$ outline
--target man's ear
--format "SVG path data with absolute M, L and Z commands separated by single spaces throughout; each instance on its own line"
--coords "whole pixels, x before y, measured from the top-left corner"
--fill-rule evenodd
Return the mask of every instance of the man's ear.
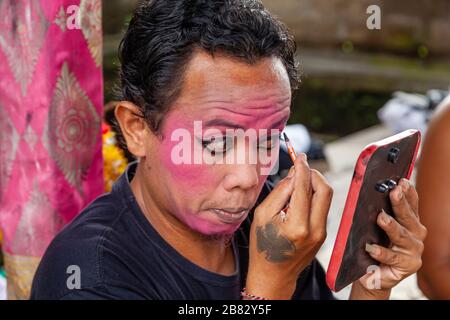
M 141 115 L 142 113 L 136 105 L 128 101 L 121 101 L 116 104 L 114 113 L 117 121 L 119 123 L 122 134 L 126 142 L 128 150 L 137 158 L 141 158 L 146 155 L 145 148 L 149 142 L 149 129 L 145 121 Z

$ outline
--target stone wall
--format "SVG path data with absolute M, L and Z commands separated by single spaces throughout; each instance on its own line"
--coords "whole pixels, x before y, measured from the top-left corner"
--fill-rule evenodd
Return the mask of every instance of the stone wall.
M 331 47 L 340 46 L 345 43 L 372 50 L 413 53 L 419 48 L 434 55 L 450 56 L 450 0 L 312 0 L 262 0 L 266 7 L 272 12 L 281 18 L 293 31 L 298 42 L 306 46 Z M 373 4 L 379 5 L 381 9 L 381 30 L 369 30 L 366 26 L 366 21 L 369 16 L 366 12 L 367 7 Z
M 433 55 L 450 55 L 450 0 L 262 0 L 266 7 L 272 12 L 281 18 L 293 31 L 298 42 L 306 46 L 323 47 L 336 47 L 348 44 L 365 49 L 405 53 L 416 53 L 419 47 Z M 109 0 L 103 2 L 103 27 L 106 34 L 119 33 L 123 27 L 124 15 L 129 15 L 133 7 L 142 0 Z M 369 30 L 366 26 L 366 21 L 369 16 L 366 12 L 367 7 L 373 4 L 379 5 L 381 9 L 381 30 Z

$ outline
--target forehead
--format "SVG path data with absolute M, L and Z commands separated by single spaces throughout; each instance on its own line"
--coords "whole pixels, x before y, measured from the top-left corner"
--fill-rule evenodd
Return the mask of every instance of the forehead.
M 249 64 L 226 56 L 217 55 L 213 57 L 207 53 L 200 51 L 195 54 L 186 68 L 182 89 L 178 98 L 175 102 L 172 110 L 183 115 L 185 119 L 225 118 L 232 120 L 243 122 L 247 121 L 256 125 L 258 121 L 275 121 L 289 116 L 291 96 L 291 92 L 289 78 L 285 68 L 280 59 L 273 57 L 263 58 L 253 64 Z

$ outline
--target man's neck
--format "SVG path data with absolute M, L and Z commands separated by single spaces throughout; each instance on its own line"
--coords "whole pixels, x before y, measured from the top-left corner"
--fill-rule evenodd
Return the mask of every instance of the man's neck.
M 170 244 L 174 249 L 187 259 L 199 266 L 209 271 L 225 275 L 229 275 L 235 272 L 235 265 L 233 252 L 229 240 L 225 239 L 212 239 L 204 235 L 199 234 L 188 227 L 173 215 L 169 212 L 164 210 L 164 206 L 158 204 L 151 196 L 151 190 L 148 190 L 142 178 L 146 176 L 142 172 L 144 163 L 138 163 L 135 174 L 130 184 L 132 191 L 141 210 L 150 223 L 164 240 Z

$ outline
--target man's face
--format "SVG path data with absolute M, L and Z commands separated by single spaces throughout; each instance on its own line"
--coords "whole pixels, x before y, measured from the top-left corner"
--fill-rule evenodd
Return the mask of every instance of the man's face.
M 215 236 L 232 234 L 246 218 L 249 211 L 254 205 L 270 170 L 266 168 L 275 165 L 279 148 L 279 133 L 283 130 L 290 113 L 291 92 L 288 75 L 281 61 L 276 58 L 264 58 L 255 64 L 251 65 L 223 56 L 213 57 L 203 52 L 197 52 L 187 67 L 181 93 L 166 115 L 161 125 L 161 138 L 146 149 L 145 161 L 147 188 L 156 202 L 191 229 L 204 235 Z M 231 134 L 237 128 L 258 133 L 257 139 L 240 140 Z M 261 154 L 270 157 L 270 163 L 263 164 Z M 222 163 L 218 161 L 214 162 L 214 158 L 223 158 Z M 235 157 L 226 159 L 230 153 Z

